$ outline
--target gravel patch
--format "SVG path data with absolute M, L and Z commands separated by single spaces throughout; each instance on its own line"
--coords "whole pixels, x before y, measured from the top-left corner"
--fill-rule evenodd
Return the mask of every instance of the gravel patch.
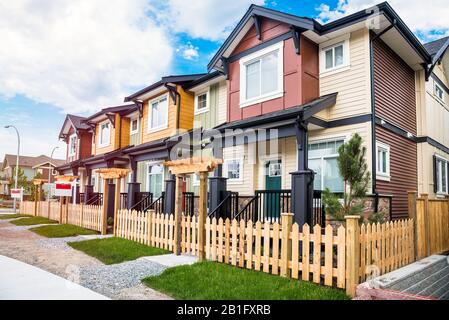
M 131 289 L 132 295 L 141 296 L 143 291 L 152 292 L 155 290 L 142 290 L 147 288 L 144 288 L 141 283 L 141 280 L 146 277 L 160 274 L 167 268 L 164 266 L 141 258 L 137 260 L 114 265 L 107 265 L 92 267 L 81 268 L 77 270 L 79 278 L 79 284 L 90 289 L 114 299 L 130 299 L 129 292 L 125 293 Z

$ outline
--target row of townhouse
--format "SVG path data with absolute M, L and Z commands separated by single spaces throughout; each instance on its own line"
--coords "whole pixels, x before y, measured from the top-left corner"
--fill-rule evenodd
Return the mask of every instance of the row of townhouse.
M 178 146 L 183 135 L 197 131 L 204 134 L 188 156 L 207 156 L 224 159 L 223 165 L 211 174 L 210 181 L 215 180 L 213 192 L 230 191 L 250 201 L 236 209 L 248 209 L 252 201 L 261 201 L 254 196 L 273 191 L 282 202 L 284 191 L 292 201 L 288 208 L 295 213 L 297 222 L 308 222 L 312 205 L 311 180 L 314 190 L 329 189 L 336 193 L 344 193 L 344 185 L 337 167 L 337 149 L 356 132 L 361 136 L 367 149 L 366 157 L 372 176 L 370 190 L 371 194 L 392 197 L 389 204 L 393 220 L 407 216 L 407 192 L 413 190 L 436 197 L 448 195 L 449 127 L 449 70 L 448 37 L 423 46 L 387 2 L 323 25 L 311 18 L 296 16 L 252 5 L 209 63 L 207 74 L 166 77 L 125 99 L 126 105 L 104 109 L 87 119 L 68 115 L 60 135 L 68 143 L 67 164 L 59 168 L 62 173 L 80 175 L 80 193 L 101 193 L 102 184 L 96 170 L 101 168 L 124 167 L 133 170 L 121 190 L 128 190 L 129 206 L 136 203 L 137 192 L 150 192 L 155 200 L 170 190 L 171 175 L 162 164 L 179 153 Z M 198 177 L 193 175 L 185 179 L 184 191 L 197 193 Z M 262 206 L 256 206 L 263 216 L 270 200 L 265 199 Z M 208 207 L 210 212 L 227 196 L 223 195 Z M 285 206 L 277 204 L 271 210 L 280 211 Z M 219 132 L 232 139 L 215 138 Z

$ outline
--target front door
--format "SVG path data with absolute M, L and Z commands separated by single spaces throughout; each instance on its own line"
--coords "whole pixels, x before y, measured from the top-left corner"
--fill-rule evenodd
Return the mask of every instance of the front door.
M 279 219 L 281 211 L 281 194 L 280 192 L 282 188 L 282 160 L 272 160 L 266 162 L 265 167 L 265 189 L 266 191 L 263 195 L 265 199 L 263 201 L 264 208 L 263 210 L 265 218 L 269 218 L 270 220 Z
M 159 198 L 162 194 L 163 189 L 164 169 L 164 167 L 162 163 L 158 164 L 152 164 L 148 166 L 148 189 L 153 195 L 153 199 L 155 200 Z

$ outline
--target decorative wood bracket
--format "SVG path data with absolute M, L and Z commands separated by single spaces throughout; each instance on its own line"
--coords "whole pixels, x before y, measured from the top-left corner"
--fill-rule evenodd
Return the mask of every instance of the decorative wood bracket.
M 114 129 L 115 129 L 115 114 L 106 114 L 106 115 L 111 123 Z
M 142 118 L 143 116 L 143 109 L 144 105 L 143 101 L 139 100 L 135 100 L 134 102 L 137 106 L 138 107 L 139 117 Z
M 297 28 L 296 28 L 293 26 L 291 26 L 292 37 L 294 42 L 296 54 L 299 55 L 301 54 L 301 48 L 300 37 L 300 33 Z
M 261 30 L 261 22 L 258 16 L 257 15 L 253 15 L 252 17 L 254 22 L 255 27 L 258 40 L 260 41 L 262 39 Z
M 227 59 L 227 58 L 222 57 L 221 59 L 223 66 L 223 74 L 225 75 L 225 79 L 228 80 L 229 80 L 229 63 Z
M 175 106 L 177 103 L 177 91 L 176 87 L 166 84 L 165 85 L 165 86 L 169 92 L 170 96 L 174 102 Z

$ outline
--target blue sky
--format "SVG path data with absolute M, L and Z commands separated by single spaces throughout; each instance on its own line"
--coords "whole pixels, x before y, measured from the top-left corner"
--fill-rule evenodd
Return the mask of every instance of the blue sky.
M 49 154 L 54 146 L 61 146 L 55 156 L 64 159 L 65 145 L 58 141 L 58 134 L 66 113 L 88 115 L 104 107 L 122 103 L 124 96 L 157 80 L 163 75 L 200 73 L 205 72 L 207 63 L 230 31 L 252 2 L 293 14 L 312 17 L 326 21 L 370 6 L 378 1 L 363 0 L 241 0 L 224 2 L 220 0 L 132 0 L 126 1 L 116 0 L 40 1 L 39 6 L 28 0 L 10 1 L 0 8 L 0 37 L 6 50 L 0 54 L 0 162 L 5 153 L 15 153 L 16 141 L 14 131 L 4 129 L 3 125 L 14 124 L 19 128 L 22 138 L 22 154 L 32 155 Z M 415 1 L 391 0 L 392 5 L 422 40 L 431 40 L 448 34 L 449 24 L 447 17 L 449 13 L 443 0 Z M 423 5 L 436 11 L 431 21 L 423 21 L 419 14 Z

